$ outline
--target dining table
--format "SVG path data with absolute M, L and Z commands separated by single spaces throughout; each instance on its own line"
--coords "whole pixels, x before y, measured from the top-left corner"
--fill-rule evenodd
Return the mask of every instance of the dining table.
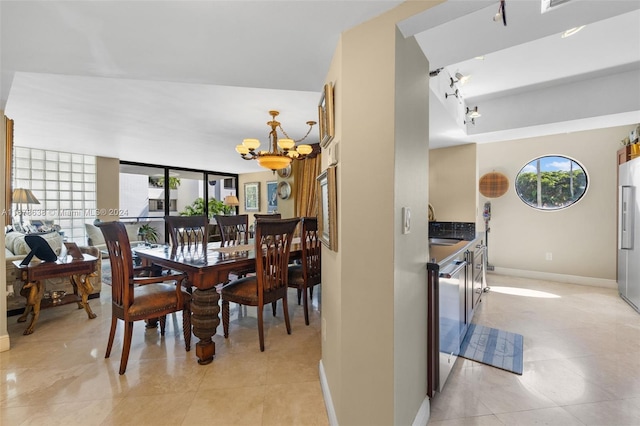
M 144 266 L 156 266 L 181 272 L 187 275 L 186 285 L 193 287 L 191 307 L 192 316 L 191 320 L 193 333 L 199 340 L 196 346 L 196 354 L 199 364 L 204 365 L 212 363 L 215 353 L 215 343 L 212 339 L 220 322 L 220 311 L 218 286 L 228 282 L 231 271 L 250 267 L 255 264 L 255 246 L 253 242 L 245 245 L 239 245 L 228 247 L 221 247 L 219 242 L 207 243 L 206 249 L 200 245 L 179 247 L 164 245 L 140 246 L 134 249 L 135 254 L 140 258 Z M 290 259 L 300 258 L 302 248 L 299 237 L 293 239 L 290 251 Z

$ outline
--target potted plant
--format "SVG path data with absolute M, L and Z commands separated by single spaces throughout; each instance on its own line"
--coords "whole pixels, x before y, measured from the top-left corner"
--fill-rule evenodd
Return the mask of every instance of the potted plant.
M 154 227 L 149 224 L 142 224 L 138 230 L 138 236 L 142 238 L 147 244 L 152 243 L 156 243 L 158 239 L 158 231 Z
M 233 211 L 233 207 L 225 205 L 223 202 L 211 197 L 208 202 L 208 213 L 210 218 L 217 214 L 229 214 Z M 202 197 L 198 197 L 190 206 L 186 206 L 184 211 L 180 212 L 180 216 L 195 216 L 204 214 L 204 200 Z

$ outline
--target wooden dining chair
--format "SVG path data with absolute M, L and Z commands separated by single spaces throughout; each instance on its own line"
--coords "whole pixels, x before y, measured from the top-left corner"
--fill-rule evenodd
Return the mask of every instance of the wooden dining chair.
M 281 213 L 261 214 L 257 214 L 257 212 L 254 216 L 255 220 L 262 219 L 281 219 Z
M 301 233 L 300 237 L 302 249 L 302 256 L 300 264 L 290 265 L 288 269 L 288 286 L 297 289 L 297 299 L 299 305 L 303 298 L 305 324 L 309 326 L 309 311 L 308 304 L 312 299 L 313 291 L 313 287 L 321 283 L 321 246 L 318 229 L 318 222 L 316 217 L 303 217 L 301 220 Z M 309 297 L 306 296 L 309 291 Z
M 229 334 L 229 301 L 245 305 L 257 307 L 259 340 L 260 350 L 264 352 L 264 342 L 263 317 L 264 305 L 282 300 L 285 322 L 287 333 L 291 334 L 287 300 L 288 280 L 288 267 L 291 244 L 294 232 L 299 221 L 298 218 L 288 219 L 261 220 L 256 224 L 255 245 L 256 260 L 255 262 L 256 274 L 235 280 L 223 286 L 221 294 L 222 298 L 223 324 L 225 339 Z
M 247 214 L 241 215 L 213 215 L 220 229 L 221 241 L 221 247 L 227 247 L 248 244 L 249 234 L 249 219 Z
M 282 214 L 280 213 L 275 213 L 263 214 L 257 213 L 253 215 L 253 219 L 256 221 L 259 219 L 282 219 Z
M 130 350 L 134 322 L 141 320 L 152 320 L 159 317 L 161 336 L 165 335 L 166 315 L 175 312 L 182 311 L 183 325 L 183 332 L 186 351 L 190 351 L 191 333 L 191 313 L 190 309 L 191 295 L 182 289 L 181 282 L 187 278 L 185 274 L 176 274 L 153 277 L 135 277 L 131 247 L 124 223 L 116 222 L 102 222 L 97 225 L 103 233 L 110 259 L 112 278 L 112 320 L 105 358 L 110 357 L 118 319 L 124 321 L 124 340 L 119 371 L 121 375 L 125 373 Z
M 221 239 L 220 247 L 231 247 L 243 245 L 247 245 L 249 240 L 249 216 L 246 214 L 242 215 L 213 215 L 219 227 Z M 238 269 L 230 271 L 230 274 L 234 275 L 239 278 L 255 272 L 255 268 L 253 267 L 248 268 Z
M 261 214 L 256 213 L 255 215 L 254 213 L 254 220 L 255 218 L 254 227 L 257 222 L 257 221 L 263 219 L 281 219 L 281 213 L 277 213 Z M 276 302 L 273 302 L 272 305 L 273 306 L 272 311 L 274 318 L 276 315 Z
M 209 221 L 207 217 L 203 215 L 197 216 L 174 216 L 168 215 L 164 217 L 169 231 L 172 250 L 184 249 L 197 251 L 202 250 L 206 251 L 209 235 Z

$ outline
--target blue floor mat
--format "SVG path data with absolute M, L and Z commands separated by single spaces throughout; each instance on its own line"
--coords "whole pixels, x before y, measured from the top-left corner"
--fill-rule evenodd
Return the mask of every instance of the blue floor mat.
M 523 337 L 522 335 L 475 324 L 470 325 L 461 346 L 460 355 L 465 358 L 502 369 L 508 371 L 521 375 L 523 371 Z

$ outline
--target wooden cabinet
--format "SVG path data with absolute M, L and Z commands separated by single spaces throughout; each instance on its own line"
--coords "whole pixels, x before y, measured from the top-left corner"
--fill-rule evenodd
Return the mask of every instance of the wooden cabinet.
M 618 160 L 617 161 L 618 165 L 622 164 L 630 160 L 631 152 L 631 147 L 630 145 L 626 145 L 617 151 L 617 156 Z

